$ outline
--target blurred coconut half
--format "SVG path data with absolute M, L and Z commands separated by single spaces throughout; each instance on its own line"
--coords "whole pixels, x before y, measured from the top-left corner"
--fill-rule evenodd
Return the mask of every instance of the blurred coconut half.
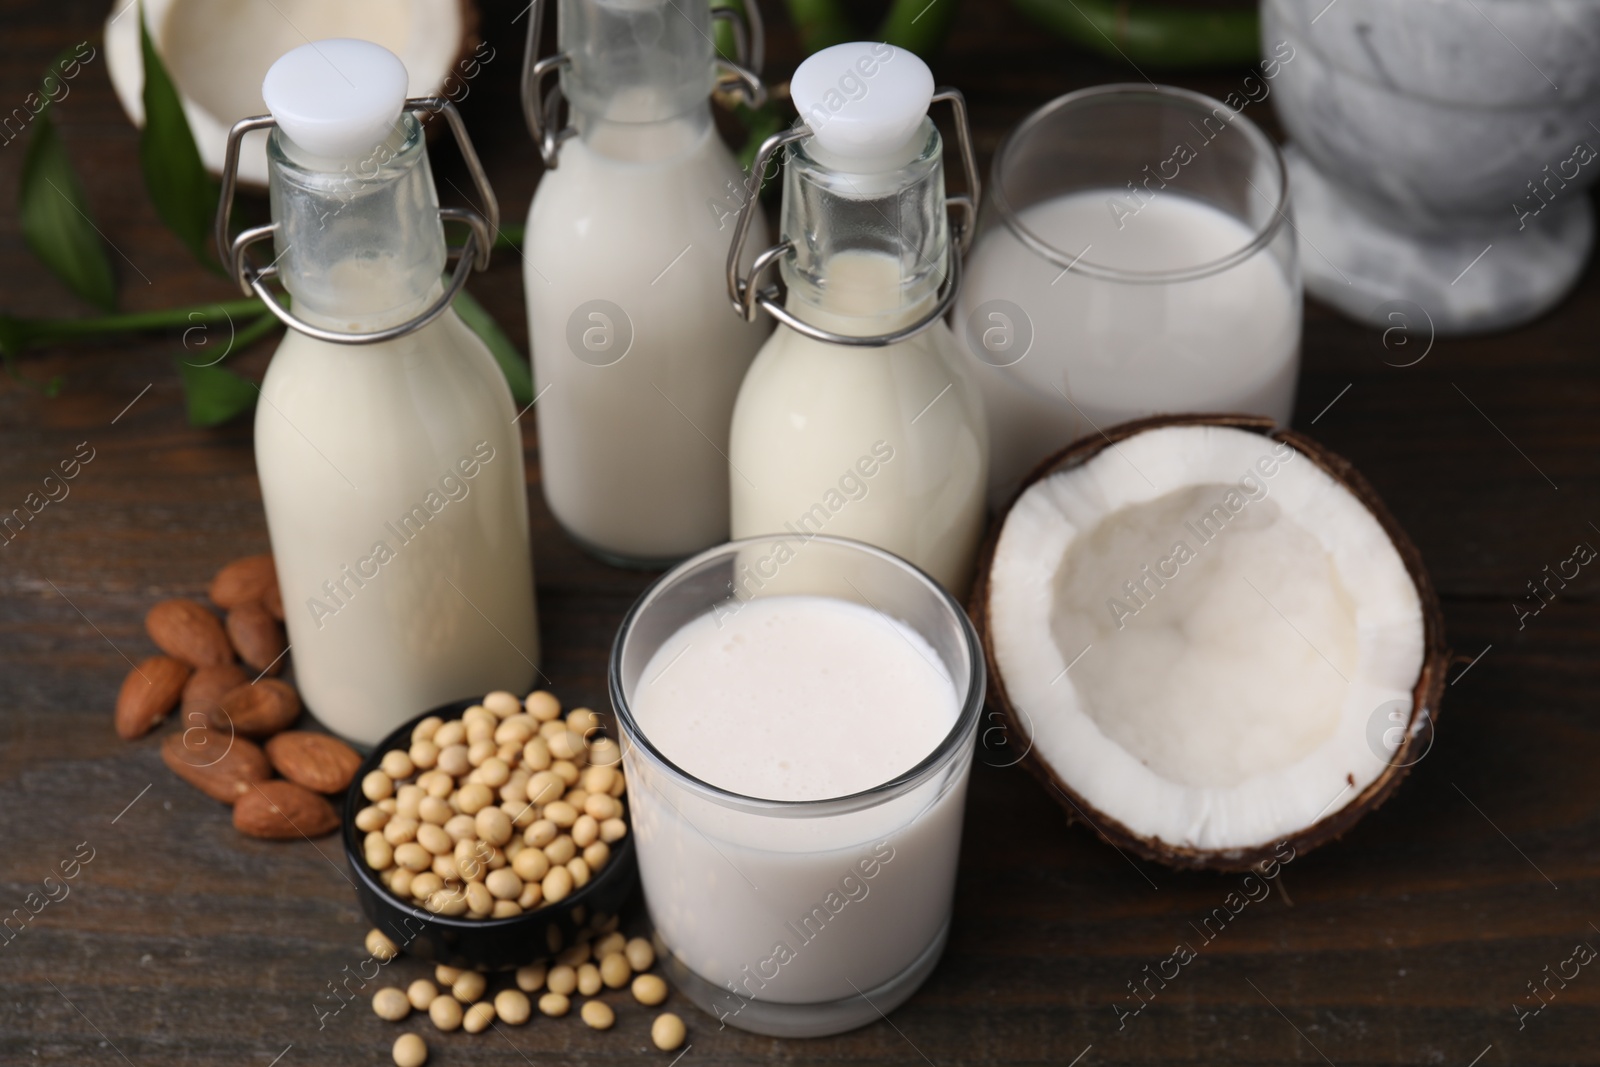
M 153 44 L 162 57 L 179 92 L 204 165 L 214 174 L 220 174 L 229 128 L 240 118 L 267 113 L 260 89 L 267 70 L 280 56 L 303 43 L 337 37 L 361 38 L 383 45 L 402 59 L 410 76 L 408 96 L 438 94 L 451 74 L 476 44 L 476 9 L 471 0 L 144 0 L 142 7 Z M 143 126 L 143 66 L 135 7 L 118 0 L 105 28 L 105 51 L 110 77 L 120 102 L 135 125 Z M 247 137 L 241 155 L 238 178 L 248 185 L 265 186 L 267 179 L 264 133 Z
M 1025 763 L 1069 813 L 1114 844 L 1173 866 L 1243 869 L 1265 859 L 1285 840 L 1301 853 L 1340 834 L 1387 797 L 1431 743 L 1447 661 L 1437 600 L 1416 550 L 1366 481 L 1344 460 L 1307 438 L 1257 418 L 1194 416 L 1142 420 L 1081 441 L 1040 465 L 1005 513 L 985 548 L 971 605 L 990 666 L 990 693 L 1028 748 Z

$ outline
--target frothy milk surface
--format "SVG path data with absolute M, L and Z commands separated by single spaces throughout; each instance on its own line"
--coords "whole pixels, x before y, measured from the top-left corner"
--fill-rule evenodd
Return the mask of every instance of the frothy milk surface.
M 870 608 L 830 597 L 785 595 L 757 598 L 689 622 L 663 644 L 646 667 L 631 707 L 639 726 L 665 756 L 689 774 L 728 791 L 768 800 L 807 801 L 851 795 L 891 780 L 928 756 L 953 727 L 959 711 L 956 689 L 932 647 L 910 627 Z

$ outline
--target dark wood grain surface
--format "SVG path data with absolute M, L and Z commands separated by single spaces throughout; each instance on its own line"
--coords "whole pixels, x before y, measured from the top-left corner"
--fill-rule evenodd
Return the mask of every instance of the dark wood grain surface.
M 1417 366 L 1386 366 L 1379 336 L 1309 301 L 1296 423 L 1358 463 L 1421 548 L 1443 599 L 1456 666 L 1436 744 L 1392 801 L 1340 842 L 1288 865 L 1273 896 L 1250 906 L 1137 1016 L 1118 1018 L 1130 992 L 1236 886 L 1237 876 L 1180 874 L 1126 858 L 1075 826 L 1021 770 L 978 766 L 972 786 L 951 946 L 932 980 L 889 1020 L 831 1040 L 781 1042 L 724 1029 L 679 1001 L 693 1043 L 682 1062 L 1089 1064 L 1600 1064 L 1600 967 L 1586 966 L 1537 1015 L 1519 1020 L 1516 1007 L 1583 942 L 1600 947 L 1600 611 L 1588 569 L 1521 628 L 1511 604 L 1580 541 L 1600 542 L 1600 276 L 1592 267 L 1565 303 L 1531 327 L 1477 340 L 1440 340 Z M 187 427 L 174 363 L 183 341 L 172 334 L 43 350 L 24 362 L 32 376 L 66 375 L 67 389 L 54 400 L 0 378 L 0 509 L 9 511 L 84 440 L 96 451 L 63 501 L 49 505 L 0 555 L 0 912 L 21 906 L 63 862 L 93 851 L 70 888 L 0 946 L 0 1064 L 304 1066 L 385 1062 L 395 1031 L 360 1000 L 318 1024 L 329 987 L 361 960 L 365 928 L 335 842 L 276 844 L 241 839 L 221 809 L 162 768 L 156 736 L 129 745 L 111 731 L 111 705 L 129 660 L 152 652 L 140 619 L 157 597 L 201 594 L 218 564 L 267 547 L 247 421 L 212 432 Z M 231 298 L 156 220 L 138 179 L 136 141 L 96 60 L 55 115 L 110 244 L 129 310 Z M 1070 51 L 993 0 L 968 0 L 936 75 L 967 92 L 985 163 L 1005 130 L 1049 97 L 1089 83 L 1139 79 L 1137 71 Z M 524 420 L 546 670 L 565 699 L 604 706 L 603 665 L 614 626 L 649 576 L 610 569 L 581 555 L 554 525 L 540 495 L 532 419 Z M 428 1034 L 436 1063 L 671 1062 L 648 1046 L 649 1012 L 628 1004 L 610 1033 L 593 1033 L 572 1017 L 477 1036 Z M 499 52 L 463 107 L 510 220 L 522 218 L 540 170 L 515 108 L 515 4 L 488 14 L 484 31 Z M 108 4 L 83 0 L 6 0 L 0 11 L 0 112 L 20 101 L 61 48 L 98 35 Z M 22 144 L 0 148 L 0 310 L 17 314 L 85 314 L 25 250 L 14 216 Z M 506 255 L 472 287 L 520 344 L 525 338 L 517 262 Z M 775 26 L 771 70 L 786 73 L 797 55 L 792 34 Z M 1242 72 L 1173 80 L 1221 95 Z M 240 372 L 259 377 L 272 343 L 236 357 Z M 465 188 L 457 160 L 439 149 L 437 167 Z M 407 981 L 423 968 L 401 960 L 392 971 Z

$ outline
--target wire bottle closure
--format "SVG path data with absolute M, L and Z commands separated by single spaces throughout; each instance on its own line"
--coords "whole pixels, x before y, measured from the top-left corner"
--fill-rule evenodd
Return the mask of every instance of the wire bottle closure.
M 763 175 L 774 156 L 790 145 L 813 136 L 812 128 L 802 123 L 765 139 L 750 167 L 749 187 L 737 218 L 726 263 L 726 283 L 734 312 L 748 321 L 754 321 L 758 307 L 797 332 L 822 342 L 857 347 L 882 347 L 903 341 L 922 333 L 947 314 L 959 290 L 961 262 L 972 241 L 981 186 L 963 94 L 949 87 L 935 91 L 932 102 L 946 101 L 951 105 L 955 122 L 956 139 L 966 181 L 967 192 L 945 197 L 946 209 L 955 209 L 959 218 L 951 223 L 952 237 L 945 282 L 932 309 L 917 321 L 889 333 L 862 336 L 839 334 L 805 322 L 784 307 L 778 284 L 760 285 L 762 274 L 786 255 L 794 253 L 794 244 L 786 238 L 756 255 L 747 277 L 740 276 L 740 262 L 753 218 L 752 206 L 758 199 Z
M 478 193 L 482 198 L 488 217 L 467 208 L 439 208 L 441 220 L 463 223 L 470 229 L 461 248 L 447 250 L 447 256 L 459 257 L 447 288 L 438 300 L 409 320 L 381 330 L 358 332 L 328 330 L 305 321 L 280 304 L 266 283 L 278 274 L 275 263 L 259 267 L 249 261 L 248 250 L 254 244 L 277 235 L 277 223 L 246 229 L 230 240 L 228 235 L 237 181 L 237 170 L 241 141 L 249 132 L 274 128 L 278 125 L 269 114 L 242 119 L 231 128 L 226 149 L 214 236 L 223 267 L 247 295 L 254 293 L 278 319 L 291 328 L 319 340 L 344 344 L 371 344 L 395 339 L 424 327 L 443 314 L 463 288 L 472 269 L 483 270 L 489 265 L 494 233 L 498 232 L 499 205 L 454 103 L 443 96 L 408 98 L 405 110 L 444 114 Z

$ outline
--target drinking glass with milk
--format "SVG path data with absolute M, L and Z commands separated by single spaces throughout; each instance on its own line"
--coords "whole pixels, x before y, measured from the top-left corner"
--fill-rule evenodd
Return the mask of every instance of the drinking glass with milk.
M 372 42 L 334 38 L 292 50 L 271 66 L 261 91 L 272 116 L 241 120 L 231 131 L 217 229 L 219 252 L 235 277 L 290 326 L 263 380 L 255 421 L 256 462 L 299 689 L 309 709 L 331 730 L 361 745 L 375 744 L 407 718 L 464 694 L 527 687 L 539 658 L 521 440 L 509 387 L 488 349 L 449 306 L 473 267 L 487 267 L 497 211 L 494 196 L 449 100 L 406 100 L 407 72 L 397 57 Z M 439 207 L 423 133 L 412 109 L 442 113 L 457 136 L 487 214 Z M 267 129 L 272 223 L 227 239 L 240 140 L 252 130 Z M 470 224 L 470 234 L 447 288 L 440 280 L 447 256 L 441 217 Z M 277 256 L 266 268 L 249 263 L 249 247 L 271 237 Z M 293 312 L 281 307 L 265 283 L 275 275 L 293 298 Z
M 1275 147 L 1251 120 L 1219 101 L 1186 90 L 1141 84 L 1100 86 L 1063 96 L 1028 117 L 1004 142 L 993 165 L 981 229 L 951 324 L 963 338 L 964 363 L 982 391 L 991 429 L 989 501 L 999 507 L 1038 461 L 1078 437 L 1131 418 L 1175 411 L 1267 414 L 1286 426 L 1291 416 L 1299 367 L 1301 288 L 1284 165 Z
M 744 176 L 713 126 L 709 101 L 717 67 L 710 0 L 559 0 L 557 54 L 536 62 L 544 3 L 532 4 L 524 81 L 524 110 L 547 163 L 527 219 L 524 266 L 543 488 L 554 517 L 581 546 L 611 563 L 660 567 L 726 539 L 728 533 L 727 430 L 739 384 L 769 328 L 729 317 L 722 289 L 721 255 L 734 214 L 745 201 Z M 760 95 L 760 84 L 748 70 L 736 68 L 748 95 Z M 560 99 L 567 100 L 570 126 L 556 126 Z M 559 82 L 545 90 L 546 74 L 559 70 Z
M 823 535 L 801 542 L 785 535 L 732 542 L 685 561 L 646 591 L 625 620 L 613 648 L 609 684 L 622 735 L 628 794 L 646 902 L 674 985 L 723 1024 L 776 1036 L 818 1036 L 862 1026 L 904 1002 L 933 970 L 947 940 L 966 789 L 985 684 L 982 651 L 961 605 L 927 575 L 885 550 Z
M 927 66 L 914 54 L 883 43 L 851 43 L 823 49 L 802 62 L 790 84 L 801 121 L 763 144 L 752 169 L 761 174 L 785 150 L 780 241 L 746 265 L 746 239 L 757 217 L 751 208 L 741 214 L 727 260 L 727 286 L 736 310 L 749 320 L 762 310 L 780 323 L 746 375 L 734 409 L 728 464 L 734 538 L 781 533 L 802 540 L 819 535 L 849 537 L 883 547 L 923 568 L 959 596 L 966 588 L 983 523 L 988 441 L 981 399 L 944 318 L 957 290 L 963 241 L 972 232 L 973 199 L 945 196 L 942 139 L 926 114 L 934 100 L 951 104 L 969 188 L 976 194 L 978 180 L 960 93 L 936 89 Z M 764 284 L 761 276 L 776 262 L 787 293 Z M 961 208 L 964 225 L 953 234 L 946 212 Z

